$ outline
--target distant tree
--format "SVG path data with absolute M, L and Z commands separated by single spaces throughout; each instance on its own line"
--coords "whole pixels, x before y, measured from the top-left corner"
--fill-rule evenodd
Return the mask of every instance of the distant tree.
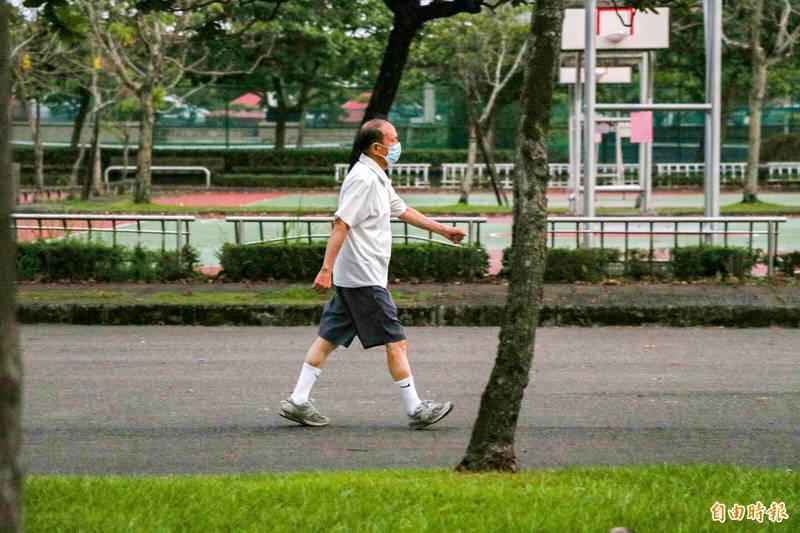
M 242 16 L 253 17 L 253 11 L 233 9 L 245 3 L 252 8 L 248 0 L 240 0 L 236 5 L 202 2 L 169 3 L 160 11 L 151 11 L 137 5 L 121 1 L 75 0 L 73 4 L 87 25 L 103 63 L 119 82 L 138 97 L 140 105 L 140 121 L 136 184 L 134 191 L 134 203 L 148 203 L 150 199 L 153 129 L 155 121 L 157 94 L 178 90 L 180 82 L 185 78 L 204 79 L 205 84 L 212 83 L 222 76 L 253 69 L 270 54 L 271 42 L 223 39 L 229 28 L 245 28 L 240 33 L 264 23 L 257 21 L 232 21 L 234 13 Z M 242 69 L 234 62 L 238 56 L 235 50 L 246 47 L 260 50 L 250 67 Z M 181 96 L 200 90 L 204 84 L 198 83 Z M 209 18 L 219 23 L 208 28 L 204 24 Z
M 282 149 L 286 143 L 286 127 L 289 116 L 298 116 L 297 147 L 302 147 L 304 143 L 305 118 L 311 102 L 327 102 L 333 94 L 343 95 L 342 88 L 360 83 L 364 56 L 370 54 L 373 44 L 361 36 L 361 32 L 388 25 L 388 18 L 377 12 L 383 5 L 376 0 L 341 0 L 337 1 L 297 0 L 284 6 L 276 19 L 261 30 L 276 36 L 270 57 L 251 73 L 234 77 L 232 81 L 241 90 L 260 95 L 262 107 L 275 115 L 275 148 Z M 246 52 L 242 61 L 249 61 Z
M 373 118 L 388 116 L 403 75 L 412 42 L 426 21 L 453 16 L 459 13 L 479 13 L 484 4 L 483 0 L 468 0 L 434 1 L 423 3 L 418 0 L 384 0 L 384 4 L 393 14 L 393 26 L 388 39 L 380 67 L 362 123 Z M 350 165 L 354 164 L 359 155 L 354 141 L 350 157 Z M 505 0 L 500 0 L 492 6 L 503 4 Z
M 48 32 L 48 28 L 39 18 L 27 19 L 17 12 L 14 17 L 14 23 L 10 31 L 11 46 L 10 59 L 12 67 L 13 93 L 24 103 L 31 132 L 35 157 L 35 185 L 40 188 L 44 188 L 44 152 L 41 133 L 41 105 L 46 95 L 57 88 L 59 81 L 69 72 L 64 63 L 66 55 L 65 48 L 58 37 Z
M 499 205 L 508 204 L 494 169 L 494 138 L 499 107 L 502 102 L 518 98 L 521 86 L 520 78 L 526 46 L 526 32 L 525 11 L 508 5 L 492 10 L 484 9 L 482 13 L 475 15 L 461 14 L 438 22 L 426 37 L 425 49 L 439 59 L 432 68 L 439 70 L 455 81 L 466 102 L 469 134 L 468 167 L 461 188 L 459 203 L 467 204 L 472 184 L 475 156 L 479 147 L 487 168 Z
M 749 50 L 751 63 L 750 88 L 748 98 L 749 116 L 748 157 L 746 175 L 746 183 L 743 193 L 743 203 L 753 203 L 758 201 L 758 172 L 760 160 L 762 111 L 767 88 L 767 83 L 769 70 L 797 60 L 795 52 L 800 42 L 800 5 L 789 0 L 749 0 L 733 4 L 728 11 L 729 17 L 727 23 L 726 44 L 731 47 Z

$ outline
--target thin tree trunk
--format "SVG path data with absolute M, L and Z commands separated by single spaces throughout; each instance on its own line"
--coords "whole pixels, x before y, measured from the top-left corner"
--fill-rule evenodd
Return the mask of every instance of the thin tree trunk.
M 390 34 L 381 65 L 369 102 L 364 114 L 361 124 L 374 118 L 387 118 L 396 94 L 408 56 L 411 43 L 418 30 L 421 28 L 423 21 L 419 21 L 412 18 L 395 15 L 395 22 Z M 360 155 L 354 140 L 349 163 L 351 167 L 358 159 Z
M 284 149 L 285 147 L 286 128 L 287 116 L 287 110 L 285 106 L 279 105 L 276 111 L 275 141 L 274 146 L 275 149 Z
M 493 154 L 493 150 L 488 146 L 486 138 L 479 124 L 475 129 L 478 145 L 481 151 L 485 163 L 487 167 L 487 172 L 499 205 L 502 206 L 508 206 L 508 200 L 502 188 L 499 183 L 497 176 Z
M 155 118 L 155 112 L 153 102 L 153 87 L 145 86 L 140 91 L 139 95 L 141 110 L 139 141 L 137 156 L 137 173 L 134 191 L 134 203 L 150 203 L 152 169 L 153 129 Z
M 759 164 L 760 160 L 761 132 L 761 119 L 763 103 L 765 92 L 768 64 L 761 43 L 762 20 L 764 4 L 763 0 L 756 0 L 753 7 L 751 22 L 751 56 L 752 62 L 751 89 L 749 95 L 749 131 L 748 154 L 743 201 L 745 203 L 757 203 Z
M 555 75 L 559 59 L 564 0 L 538 0 L 534 6 L 520 107 L 522 117 L 517 136 L 518 140 L 514 189 L 511 276 L 495 364 L 483 395 L 467 452 L 457 468 L 462 471 L 478 471 L 489 470 L 516 471 L 517 467 L 514 449 L 514 439 L 524 391 L 528 384 L 536 331 L 542 304 L 542 284 L 546 259 L 547 183 L 548 179 L 547 152 L 550 116 Z
M 77 149 L 80 142 L 86 118 L 90 108 L 91 98 L 91 94 L 89 90 L 81 86 L 79 89 L 80 100 L 79 107 L 75 120 L 70 145 L 72 149 Z
M 458 203 L 468 205 L 469 196 L 471 192 L 473 180 L 477 147 L 477 136 L 475 130 L 475 125 L 471 124 L 469 128 L 469 145 L 467 159 L 467 167 L 464 178 L 462 181 L 460 195 Z
M 100 137 L 102 122 L 102 111 L 98 111 L 96 115 L 93 131 L 93 136 L 92 145 L 93 149 L 92 156 L 92 192 L 97 195 L 102 195 L 104 189 L 102 179 L 102 159 Z
M 86 200 L 90 197 L 95 167 L 95 155 L 98 151 L 99 137 L 100 111 L 96 110 L 91 113 L 92 137 L 90 152 L 91 155 L 89 164 L 84 173 L 81 194 L 81 199 Z
M 297 134 L 296 143 L 296 148 L 300 149 L 304 147 L 304 138 L 306 123 L 306 113 L 307 101 L 306 103 L 302 103 L 299 107 L 300 116 L 299 117 Z
M 304 147 L 304 138 L 306 122 L 306 112 L 309 102 L 309 94 L 310 88 L 307 84 L 303 84 L 301 88 L 301 92 L 297 107 L 299 114 L 298 126 L 296 142 L 296 148 L 299 149 Z
M 40 108 L 38 102 L 38 97 L 25 98 L 26 108 L 26 112 L 28 116 L 28 122 L 31 132 L 34 151 L 34 178 L 35 187 L 40 189 L 44 188 L 43 165 L 43 151 L 41 147 L 39 114 Z
M 3 1 L 0 5 L 0 392 L 0 482 L 0 531 L 13 533 L 20 530 L 22 522 L 23 476 L 19 456 L 22 439 L 21 422 L 21 405 L 23 386 L 23 373 L 16 316 L 16 250 L 15 239 L 12 233 L 10 215 L 13 208 L 10 141 L 11 133 L 9 106 L 11 99 L 11 90 L 8 30 L 9 4 Z
M 35 115 L 33 137 L 35 160 L 35 180 L 38 188 L 45 188 L 44 171 L 44 149 L 42 144 L 41 131 L 41 101 L 39 95 L 35 99 Z
M 130 137 L 130 133 L 125 122 L 123 122 L 121 127 L 122 129 L 123 144 L 122 159 L 122 163 L 123 167 L 128 167 L 129 165 Z M 127 168 L 123 168 L 121 174 L 121 179 L 126 180 L 128 176 L 128 172 Z
M 285 149 L 286 127 L 287 117 L 288 111 L 286 103 L 286 98 L 282 79 L 275 77 L 273 81 L 277 102 L 276 115 L 275 138 L 274 149 Z
M 81 142 L 78 146 L 78 155 L 73 165 L 69 180 L 69 186 L 73 186 L 73 187 L 78 185 L 78 178 L 81 173 L 86 152 L 86 146 Z

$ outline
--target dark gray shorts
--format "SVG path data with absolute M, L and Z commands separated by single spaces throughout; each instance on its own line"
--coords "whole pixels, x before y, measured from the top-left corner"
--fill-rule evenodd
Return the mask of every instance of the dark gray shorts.
M 407 337 L 397 315 L 397 309 L 387 289 L 379 286 L 353 288 L 335 287 L 335 294 L 325 306 L 321 317 L 318 335 L 332 343 L 348 347 L 357 334 L 364 349 L 403 340 Z

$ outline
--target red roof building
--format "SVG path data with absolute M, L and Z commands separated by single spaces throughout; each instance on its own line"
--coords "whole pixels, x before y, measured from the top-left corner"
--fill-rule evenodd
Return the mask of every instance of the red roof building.
M 371 95 L 370 91 L 362 93 L 356 98 L 347 102 L 340 107 L 346 111 L 347 116 L 341 121 L 345 123 L 355 123 L 360 124 L 363 119 Z

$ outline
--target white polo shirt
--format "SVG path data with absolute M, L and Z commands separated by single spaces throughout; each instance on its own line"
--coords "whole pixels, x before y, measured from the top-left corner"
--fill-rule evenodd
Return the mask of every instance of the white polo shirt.
M 388 279 L 388 269 L 391 253 L 392 240 L 390 222 L 390 217 L 399 217 L 406 211 L 407 205 L 394 191 L 391 181 L 376 161 L 362 154 L 344 180 L 340 192 L 338 208 L 334 215 L 347 223 L 350 228 L 334 264 L 333 273 L 333 285 L 351 288 L 355 287 L 376 286 L 386 287 Z

